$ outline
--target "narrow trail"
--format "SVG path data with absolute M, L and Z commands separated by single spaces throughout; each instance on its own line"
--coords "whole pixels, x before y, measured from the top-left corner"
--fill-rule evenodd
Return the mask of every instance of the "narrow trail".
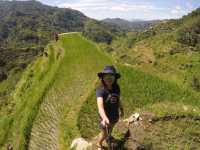
M 124 137 L 119 141 L 115 141 L 119 147 L 117 149 L 132 150 L 140 149 L 147 150 L 161 149 L 166 150 L 171 148 L 169 147 L 175 146 L 177 150 L 178 149 L 186 149 L 187 146 L 187 148 L 196 150 L 198 149 L 200 140 L 199 135 L 199 130 L 200 116 L 198 115 L 173 115 L 175 114 L 161 116 L 157 116 L 151 112 L 143 112 L 141 115 L 141 121 L 140 119 L 134 122 L 129 125 L 123 122 L 118 123 L 117 128 L 118 132 L 122 132 L 121 133 Z M 187 131 L 188 128 L 191 131 Z M 187 145 L 187 142 L 191 144 Z

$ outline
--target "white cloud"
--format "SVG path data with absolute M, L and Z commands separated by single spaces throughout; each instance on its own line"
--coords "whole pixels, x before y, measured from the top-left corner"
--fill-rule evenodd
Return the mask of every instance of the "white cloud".
M 80 11 L 87 15 L 87 16 L 98 19 L 101 19 L 109 17 L 113 18 L 116 17 L 124 18 L 129 19 L 133 18 L 148 19 L 155 19 L 178 18 L 186 14 L 188 10 L 184 10 L 180 5 L 176 5 L 172 8 L 160 5 L 156 5 L 156 3 L 153 3 L 148 1 L 144 2 L 143 0 L 139 1 L 123 0 L 74 0 L 68 1 L 68 0 L 63 3 L 64 2 L 60 2 L 57 7 L 62 7 L 75 9 Z M 185 6 L 192 7 L 191 2 L 188 0 L 188 2 Z
M 189 11 L 190 9 L 190 11 L 194 9 L 194 7 L 191 0 L 189 0 L 186 2 L 186 6 Z
M 174 15 L 175 18 L 178 18 L 186 14 L 187 13 L 180 5 L 176 5 L 178 6 L 174 6 L 176 7 L 171 10 L 171 14 Z
M 133 5 L 125 4 L 121 4 L 117 5 L 113 5 L 112 7 L 110 7 L 111 10 L 122 11 L 144 11 L 145 12 L 146 11 L 160 9 L 158 8 L 153 7 L 155 6 L 149 5 L 137 5 L 131 4 Z
M 159 10 L 163 8 L 157 8 L 152 5 L 146 4 L 136 4 L 123 2 L 119 3 L 115 1 L 109 0 L 79 0 L 79 1 L 75 3 L 71 2 L 66 3 L 62 3 L 57 6 L 62 7 L 68 7 L 82 11 L 81 10 L 91 9 L 94 10 L 100 9 L 104 9 L 116 11 L 126 11 L 124 12 L 131 11 L 142 11 L 155 10 Z

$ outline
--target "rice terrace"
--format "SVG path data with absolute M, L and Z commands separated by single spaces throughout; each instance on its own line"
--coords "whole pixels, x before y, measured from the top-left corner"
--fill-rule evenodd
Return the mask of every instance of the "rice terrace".
M 99 123 L 99 105 L 97 105 L 97 88 L 100 81 L 97 75 L 100 71 L 105 76 L 105 66 L 114 66 L 121 76 L 117 81 L 120 87 L 120 100 L 124 113 L 114 127 L 110 139 L 104 141 L 101 149 L 114 150 L 200 150 L 200 31 L 200 0 L 198 7 L 178 18 L 129 21 L 118 18 L 99 20 L 88 17 L 78 10 L 48 5 L 35 0 L 25 1 L 12 1 L 2 0 L 0 4 L 0 122 L 0 150 L 66 150 L 70 149 L 79 150 L 96 150 L 100 132 Z M 113 12 L 121 10 L 113 9 Z M 114 0 L 111 4 L 115 5 Z

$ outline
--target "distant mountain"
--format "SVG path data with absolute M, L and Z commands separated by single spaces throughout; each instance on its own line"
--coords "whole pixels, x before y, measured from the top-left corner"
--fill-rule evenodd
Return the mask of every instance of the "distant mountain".
M 34 0 L 29 1 L 0 1 L 0 45 L 4 47 L 18 47 L 34 46 L 39 44 L 45 45 L 49 40 L 52 36 L 52 32 L 61 32 L 78 31 L 82 31 L 85 23 L 88 19 L 84 14 L 78 11 L 72 9 L 66 8 L 61 8 L 48 6 Z
M 137 19 L 132 21 L 124 20 L 126 19 L 116 18 L 107 18 L 103 20 L 102 21 L 104 22 L 115 25 L 119 26 L 121 29 L 126 30 L 133 31 L 138 30 L 136 31 L 140 30 L 144 30 L 148 28 L 154 24 L 160 22 L 159 20 L 155 20 L 147 21 Z
M 34 0 L 28 1 L 0 1 L 0 47 L 9 48 L 18 48 L 16 49 L 27 47 L 32 47 L 43 46 L 47 44 L 51 40 L 53 36 L 52 35 L 55 31 L 56 33 L 71 32 L 81 32 L 85 30 L 85 25 L 90 21 L 96 22 L 96 25 L 108 31 L 105 32 L 115 32 L 114 30 L 118 31 L 117 26 L 105 23 L 106 22 L 97 21 L 84 15 L 84 14 L 76 10 L 68 8 L 61 8 L 45 5 L 39 2 Z

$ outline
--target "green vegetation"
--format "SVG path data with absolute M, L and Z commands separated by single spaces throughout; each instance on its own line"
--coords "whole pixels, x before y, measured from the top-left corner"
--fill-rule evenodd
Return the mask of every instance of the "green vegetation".
M 196 47 L 198 51 L 200 47 L 199 48 L 200 44 L 199 46 L 200 40 L 200 17 L 198 17 L 200 16 L 196 17 L 195 21 L 192 22 L 192 23 L 184 25 L 178 32 L 177 41 L 181 43 L 186 45 Z
M 100 47 L 105 51 L 109 53 L 119 62 L 123 63 L 127 63 L 137 68 L 166 80 L 175 82 L 175 83 L 185 87 L 191 88 L 196 91 L 199 91 L 199 85 L 200 77 L 198 71 L 200 63 L 199 44 L 199 37 L 200 33 L 199 24 L 200 17 L 199 13 L 199 9 L 197 9 L 180 19 L 168 20 L 164 20 L 156 24 L 147 30 L 142 32 L 129 32 L 124 36 L 120 36 L 115 38 L 110 45 L 104 44 L 100 44 Z
M 119 81 L 122 93 L 121 97 L 125 110 L 125 118 L 135 111 L 141 112 L 148 111 L 153 112 L 157 115 L 162 116 L 168 114 L 179 114 L 199 115 L 200 110 L 199 106 L 200 90 L 200 49 L 199 41 L 200 29 L 199 8 L 181 19 L 175 20 L 167 20 L 157 23 L 152 27 L 145 31 L 139 32 L 130 32 L 126 33 L 116 26 L 93 20 L 88 18 L 78 11 L 47 6 L 35 1 L 28 1 L 24 2 L 14 1 L 2 1 L 0 4 L 0 50 L 1 52 L 0 63 L 0 146 L 3 149 L 9 142 L 13 145 L 15 150 L 38 149 L 38 147 L 45 149 L 51 148 L 64 150 L 69 148 L 71 141 L 77 137 L 82 136 L 90 139 L 98 133 L 98 122 L 95 89 L 97 81 L 97 77 L 96 73 L 102 69 L 105 64 L 114 64 L 122 75 Z M 175 122 L 165 127 L 166 132 L 162 132 L 162 123 L 158 124 L 161 135 L 168 134 L 173 130 L 167 130 L 170 127 L 175 130 L 176 123 L 180 128 L 181 124 Z M 83 34 L 79 33 L 60 34 L 58 42 L 54 41 L 49 42 L 54 32 L 60 33 L 70 31 L 82 31 Z M 197 122 L 194 128 L 184 125 L 182 127 L 189 129 L 185 132 L 184 136 L 200 135 L 195 130 L 199 124 Z M 147 141 L 151 138 L 155 142 L 158 138 L 150 132 Z M 86 39 L 90 39 L 98 43 L 98 45 Z M 180 129 L 175 136 L 180 136 Z M 186 145 L 190 148 L 191 140 Z M 184 137 L 183 141 L 188 140 Z
M 96 73 L 102 69 L 105 64 L 113 64 L 114 61 L 105 53 L 96 47 L 96 45 L 85 39 L 78 33 L 60 35 L 60 40 L 49 44 L 45 51 L 47 53 L 40 57 L 30 65 L 28 67 L 17 85 L 14 93 L 13 93 L 15 110 L 9 118 L 2 119 L 1 124 L 4 134 L 2 144 L 10 142 L 14 144 L 15 149 L 20 149 L 35 148 L 43 146 L 47 148 L 44 143 L 59 149 L 67 149 L 74 138 L 81 136 L 91 138 L 98 132 L 98 125 L 95 92 L 95 87 L 97 79 Z M 182 110 L 182 106 L 192 107 L 189 110 L 197 109 L 193 112 L 198 114 L 199 108 L 199 99 L 200 95 L 190 89 L 183 88 L 172 82 L 166 81 L 154 76 L 128 66 L 120 64 L 115 64 L 120 73 L 123 75 L 119 82 L 122 92 L 121 98 L 125 109 L 126 117 L 134 111 L 143 110 L 151 110 L 160 115 L 170 113 L 169 110 L 172 110 L 171 105 L 179 107 L 181 111 L 173 111 L 179 114 L 185 113 L 187 114 L 192 112 Z M 162 104 L 170 104 L 163 109 Z M 155 107 L 161 109 L 154 109 Z M 45 132 L 46 134 L 41 134 Z
M 22 1 L 24 2 L 18 1 L 0 1 L 0 12 L 1 10 L 0 19 L 0 41 L 1 47 L 13 47 L 15 48 L 37 46 L 40 45 L 45 46 L 52 38 L 54 32 L 61 33 L 59 32 L 82 31 L 84 27 L 84 23 L 87 21 L 87 17 L 80 12 L 75 10 L 64 8 L 60 8 L 48 6 L 36 1 Z
M 83 35 L 89 39 L 95 41 L 93 42 L 102 43 L 111 44 L 112 40 L 117 36 L 123 35 L 123 31 L 121 31 L 119 27 L 105 23 L 93 20 L 88 21 L 85 25 L 85 27 L 83 31 Z
M 149 28 L 150 27 L 154 24 L 158 23 L 160 21 L 158 20 L 147 21 L 141 20 L 136 20 L 130 21 L 119 18 L 107 18 L 103 20 L 102 21 L 112 25 L 115 25 L 121 28 L 122 30 L 127 31 L 144 31 L 144 30 Z
M 10 142 L 14 145 L 14 149 L 27 149 L 27 147 L 35 146 L 34 143 L 36 139 L 39 142 L 44 142 L 47 140 L 42 136 L 37 137 L 35 133 L 38 132 L 48 132 L 48 126 L 46 123 L 53 124 L 56 130 L 61 130 L 58 135 L 53 135 L 49 134 L 48 138 L 60 137 L 56 144 L 60 143 L 58 148 L 67 149 L 72 139 L 80 134 L 76 126 L 77 122 L 76 118 L 82 103 L 96 82 L 96 73 L 106 64 L 112 63 L 109 57 L 98 49 L 95 45 L 86 40 L 77 33 L 71 33 L 73 34 L 60 35 L 60 39 L 57 43 L 53 42 L 48 45 L 45 51 L 47 54 L 40 57 L 33 63 L 29 65 L 18 83 L 14 92 L 13 93 L 14 101 L 13 99 L 14 110 L 10 116 L 10 121 L 7 119 L 2 120 L 1 126 L 2 126 L 1 130 L 4 134 L 0 135 L 5 135 L 2 139 L 1 144 Z M 40 128 L 45 124 L 46 124 L 46 128 L 41 131 Z M 50 142 L 49 146 L 54 144 L 56 143 Z M 56 116 L 59 118 L 52 120 Z M 8 122 L 11 125 L 7 126 Z M 8 130 L 2 130 L 6 128 Z
M 0 73 L 0 127 L 1 125 L 0 134 L 0 145 L 2 145 L 7 137 L 12 135 L 7 134 L 13 121 L 13 117 L 14 109 L 15 105 L 22 105 L 19 108 L 24 106 L 25 100 L 29 98 L 29 96 L 33 95 L 33 100 L 29 107 L 32 108 L 38 108 L 39 106 L 40 99 L 43 95 L 45 90 L 49 85 L 56 71 L 56 69 L 50 71 L 48 67 L 48 63 L 44 63 L 44 67 L 50 72 L 46 72 L 49 77 L 48 81 L 44 81 L 44 87 L 38 88 L 45 73 L 38 72 L 38 79 L 32 81 L 32 77 L 23 77 L 21 76 L 28 65 L 32 62 L 38 57 L 46 53 L 44 49 L 49 42 L 53 39 L 53 33 L 65 32 L 72 31 L 82 31 L 85 23 L 89 19 L 80 12 L 75 10 L 53 7 L 41 4 L 40 2 L 34 1 L 0 1 Z M 18 140 L 22 143 L 29 140 L 25 138 L 29 136 L 24 134 L 26 134 L 25 130 L 30 130 L 33 118 L 36 114 L 36 111 L 31 114 L 25 113 L 29 110 L 25 110 L 16 115 L 16 118 L 20 118 L 19 120 L 13 123 L 15 123 L 17 127 L 23 119 L 24 123 L 19 128 L 20 132 Z M 20 103 L 21 97 L 17 96 L 20 100 L 16 102 L 13 98 L 11 93 L 18 87 L 15 87 L 20 78 L 27 78 L 27 83 L 32 82 L 24 89 L 29 90 L 29 85 L 32 89 L 32 94 L 31 91 L 23 95 L 24 101 Z M 21 117 L 20 114 L 25 114 L 28 116 Z M 34 70 L 36 67 L 33 65 L 33 72 L 39 70 Z M 42 90 L 36 95 L 35 95 L 38 91 L 38 90 Z M 53 60 L 50 60 L 52 64 L 54 64 Z M 53 55 L 51 51 L 49 56 Z M 19 146 L 17 142 L 15 147 Z M 31 69 L 29 66 L 29 73 Z M 33 84 L 34 81 L 34 86 L 30 86 Z
M 48 57 L 44 56 L 40 57 L 35 61 L 29 65 L 25 72 L 24 72 L 13 93 L 13 99 L 14 109 L 11 115 L 9 116 L 11 117 L 13 121 L 11 125 L 9 127 L 9 133 L 7 137 L 10 139 L 14 146 L 14 149 L 25 149 L 27 146 L 29 138 L 29 134 L 32 126 L 33 121 L 39 109 L 40 104 L 45 94 L 48 90 L 48 88 L 51 87 L 52 82 L 53 84 L 55 74 L 57 71 L 59 65 L 60 59 L 56 58 L 57 54 L 58 56 L 59 51 L 55 52 L 52 44 L 49 44 L 49 45 L 46 52 L 48 53 Z
M 122 91 L 121 95 L 121 99 L 125 109 L 126 118 L 127 117 L 136 110 L 141 109 L 144 111 L 150 110 L 160 115 L 164 115 L 170 113 L 176 113 L 180 114 L 183 112 L 183 108 L 180 107 L 179 111 L 175 109 L 180 105 L 186 105 L 186 106 L 190 105 L 194 107 L 199 105 L 199 101 L 200 95 L 196 93 L 191 90 L 182 88 L 171 82 L 162 80 L 159 78 L 145 73 L 130 67 L 122 65 L 118 65 L 119 72 L 123 75 L 119 82 Z M 87 99 L 84 103 L 79 114 L 79 128 L 81 133 L 83 137 L 89 138 L 94 137 L 98 130 L 98 119 L 96 101 L 95 94 L 95 90 L 89 95 Z M 155 109 L 150 109 L 149 107 L 155 108 L 154 105 L 160 103 L 167 106 L 165 109 L 161 106 Z M 170 112 L 172 109 L 177 111 Z M 188 110 L 187 113 L 191 113 Z M 167 108 L 168 102 L 169 104 Z
M 62 115 L 64 117 L 61 121 L 61 145 L 63 145 L 62 149 L 67 149 L 70 145 L 71 141 L 76 137 L 81 136 L 77 127 L 77 115 L 82 105 L 86 98 L 90 93 L 93 88 L 97 78 L 96 73 L 106 64 L 113 64 L 110 58 L 96 47 L 96 45 L 85 39 L 78 34 L 73 35 L 66 35 L 66 37 L 63 37 L 63 46 L 66 51 L 68 50 L 65 60 L 64 65 L 66 69 L 63 72 L 62 83 L 59 83 L 58 86 L 64 84 L 66 93 L 65 105 L 65 109 Z
M 33 48 L 21 49 L 20 50 L 4 49 L 2 47 L 1 51 L 0 64 L 1 62 L 0 68 L 1 72 L 0 87 L 0 127 L 1 125 L 0 132 L 0 145 L 2 145 L 8 136 L 8 132 L 10 129 L 11 123 L 12 125 L 13 118 L 12 114 L 14 110 L 15 102 L 13 101 L 12 92 L 15 90 L 17 82 L 19 81 L 24 70 L 28 64 L 34 60 L 38 54 L 41 50 Z M 4 79 L 2 75 L 2 73 L 4 75 Z

